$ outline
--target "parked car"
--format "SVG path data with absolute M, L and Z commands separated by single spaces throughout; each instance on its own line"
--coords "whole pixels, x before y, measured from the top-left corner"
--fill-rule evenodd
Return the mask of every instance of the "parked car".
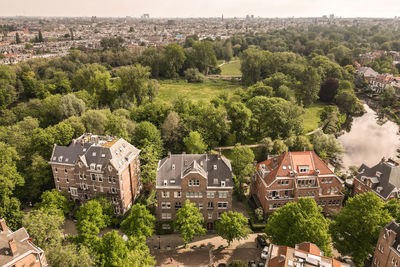
M 254 263 L 256 262 L 252 260 L 248 262 L 248 267 L 257 267 L 256 263 Z
M 265 264 L 262 262 L 260 262 L 260 264 L 259 262 L 257 267 L 265 267 Z
M 261 254 L 261 259 L 266 259 L 268 255 L 269 247 L 270 246 L 265 246 L 262 251 Z
M 268 245 L 267 239 L 265 235 L 257 235 L 257 236 L 256 240 L 259 245 L 259 246 L 264 247 Z

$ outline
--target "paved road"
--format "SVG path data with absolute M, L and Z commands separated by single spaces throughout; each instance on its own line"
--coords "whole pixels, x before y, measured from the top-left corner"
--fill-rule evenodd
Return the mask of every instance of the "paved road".
M 216 266 L 220 263 L 229 263 L 234 260 L 238 259 L 246 263 L 250 260 L 260 261 L 261 249 L 257 248 L 255 240 L 257 234 L 250 234 L 248 238 L 239 242 L 235 240 L 228 249 L 227 246 L 227 242 L 217 235 L 213 234 L 201 237 L 197 237 L 194 241 L 190 243 L 188 248 L 184 248 L 181 238 L 176 234 L 171 235 L 164 235 L 160 236 L 160 239 L 155 235 L 148 239 L 147 243 L 150 249 L 151 253 L 156 259 L 156 266 L 208 266 L 211 262 Z M 161 245 L 161 249 L 157 249 L 159 245 Z

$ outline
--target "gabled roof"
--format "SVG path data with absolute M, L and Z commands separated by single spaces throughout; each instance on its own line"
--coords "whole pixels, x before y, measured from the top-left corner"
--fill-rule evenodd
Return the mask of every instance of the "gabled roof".
M 71 142 L 70 146 L 61 146 L 55 145 L 50 159 L 50 163 L 67 164 L 76 164 L 80 159 L 86 166 L 90 166 L 91 164 L 100 165 L 103 170 L 110 162 L 114 168 L 118 170 L 122 167 L 134 157 L 140 153 L 140 150 L 135 147 L 125 140 L 121 138 L 101 136 L 86 134 Z
M 320 175 L 334 175 L 334 173 L 322 159 L 318 157 L 315 152 L 311 151 L 306 151 L 302 152 L 286 152 L 282 154 L 261 162 L 256 165 L 258 171 L 265 167 L 269 170 L 264 173 L 264 179 L 267 184 L 269 184 L 277 177 L 289 177 L 292 175 L 290 173 L 295 171 L 299 177 L 304 176 L 316 175 L 317 170 Z M 300 173 L 300 168 L 307 166 L 309 171 L 304 173 Z
M 225 186 L 229 187 L 233 186 L 232 175 L 232 169 L 230 161 L 224 157 L 214 154 L 172 154 L 159 161 L 157 171 L 156 182 L 156 186 L 165 186 L 163 181 L 167 180 L 167 186 L 181 186 L 181 181 L 189 172 L 196 172 L 206 178 L 208 186 L 220 186 L 221 181 L 225 181 Z M 218 183 L 213 183 L 216 178 Z
M 376 194 L 380 195 L 383 199 L 387 199 L 393 190 L 400 189 L 400 168 L 399 164 L 390 159 L 386 161 L 382 161 L 376 165 L 371 168 L 363 164 L 361 166 L 358 171 L 356 178 L 361 181 L 368 179 L 372 182 L 372 189 Z

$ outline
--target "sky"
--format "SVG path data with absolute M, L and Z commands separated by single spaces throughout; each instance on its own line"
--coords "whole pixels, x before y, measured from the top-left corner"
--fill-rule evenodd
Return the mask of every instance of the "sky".
M 244 17 L 248 14 L 257 17 L 317 17 L 325 15 L 333 14 L 338 17 L 391 17 L 400 16 L 400 0 L 0 0 L 0 16 L 74 16 L 123 17 L 127 16 L 138 17 L 144 13 L 149 13 L 151 17 L 220 17 L 223 13 L 225 18 L 232 17 Z

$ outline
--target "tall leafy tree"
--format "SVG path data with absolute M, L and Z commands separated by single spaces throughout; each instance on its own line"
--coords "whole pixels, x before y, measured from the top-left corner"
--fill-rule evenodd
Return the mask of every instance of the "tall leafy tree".
M 64 215 L 68 214 L 71 210 L 71 203 L 65 195 L 55 189 L 50 190 L 52 191 L 47 191 L 43 192 L 40 198 L 41 198 L 41 202 L 37 203 L 36 206 L 37 208 L 47 210 L 57 210 L 61 211 Z
M 248 237 L 248 234 L 252 232 L 248 227 L 248 219 L 241 213 L 229 211 L 222 214 L 220 219 L 216 222 L 216 228 L 218 235 L 225 239 L 228 243 L 228 248 L 233 240 L 237 240 L 239 241 Z
M 179 209 L 176 215 L 175 227 L 178 231 L 180 236 L 183 240 L 185 244 L 185 247 L 187 247 L 188 242 L 192 240 L 196 236 L 204 235 L 207 232 L 203 225 L 204 224 L 204 220 L 203 216 L 199 210 L 194 203 L 192 203 L 188 200 L 186 200 L 182 208 Z
M 205 152 L 207 148 L 207 146 L 204 142 L 199 132 L 193 131 L 195 132 L 190 132 L 188 136 L 184 138 L 184 143 L 188 154 L 201 154 Z
M 368 193 L 361 194 L 347 200 L 346 205 L 341 211 L 340 213 L 335 215 L 330 227 L 330 231 L 333 239 L 335 248 L 343 255 L 352 255 L 354 262 L 359 266 L 364 266 L 364 261 L 368 259 L 369 254 L 373 254 L 380 231 L 392 218 L 389 213 L 384 207 L 384 203 L 374 192 L 366 192 Z
M 246 107 L 243 103 L 239 102 L 235 102 L 231 104 L 230 104 L 227 111 L 228 115 L 231 120 L 231 129 L 234 129 L 236 132 L 236 139 L 239 140 L 244 140 L 244 139 L 246 135 L 246 131 L 248 131 L 252 113 L 251 110 Z
M 142 236 L 149 237 L 153 234 L 155 218 L 147 209 L 144 205 L 138 204 L 134 204 L 131 209 L 128 216 L 126 218 L 121 224 L 121 228 L 123 232 L 130 236 Z
M 316 205 L 315 200 L 310 198 L 300 198 L 298 202 L 291 202 L 286 204 L 271 214 L 267 222 L 265 230 L 266 234 L 270 237 L 271 242 L 280 245 L 294 247 L 295 245 L 305 241 L 310 242 L 315 244 L 323 251 L 325 255 L 330 256 L 331 252 L 330 246 L 331 238 L 329 232 L 329 222 L 321 213 L 322 209 Z
M 80 207 L 76 214 L 77 222 L 77 229 L 79 234 L 97 235 L 100 231 L 102 229 L 109 225 L 111 219 L 108 215 L 104 214 L 103 209 L 100 203 L 95 200 L 91 200 L 86 203 Z
M 300 83 L 296 91 L 296 96 L 298 103 L 302 103 L 304 106 L 308 106 L 315 102 L 318 98 L 318 93 L 320 89 L 321 78 L 315 69 L 311 67 L 307 67 L 302 74 L 301 78 Z
M 236 144 L 232 151 L 232 161 L 231 159 L 233 173 L 235 174 L 237 179 L 238 179 L 240 186 L 240 191 L 241 189 L 241 184 L 248 181 L 248 177 L 253 173 L 255 169 L 254 166 L 254 154 L 252 150 L 248 147 L 242 146 L 240 144 Z
M 167 45 L 163 51 L 163 58 L 164 76 L 168 78 L 174 78 L 178 76 L 183 66 L 186 57 L 183 49 L 179 44 L 175 43 L 171 43 Z
M 46 258 L 49 264 L 54 267 L 62 267 L 66 266 L 75 267 L 90 267 L 95 266 L 95 260 L 88 249 L 84 246 L 80 246 L 73 243 L 68 244 L 60 244 L 51 247 L 46 250 Z

